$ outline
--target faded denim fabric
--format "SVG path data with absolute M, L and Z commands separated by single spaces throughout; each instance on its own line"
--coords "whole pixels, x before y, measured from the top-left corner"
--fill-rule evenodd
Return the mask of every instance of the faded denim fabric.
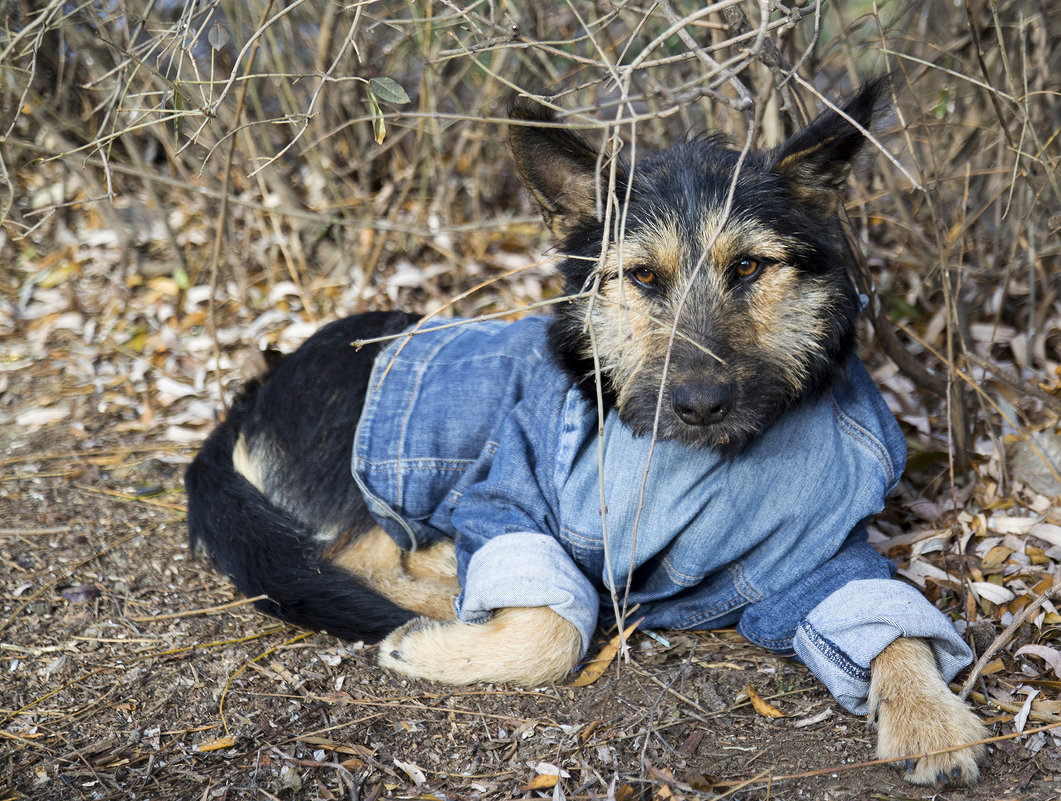
M 476 623 L 503 606 L 549 606 L 578 628 L 586 649 L 599 620 L 612 619 L 612 589 L 645 627 L 690 629 L 734 625 L 748 639 L 774 651 L 800 657 L 847 708 L 864 713 L 869 661 L 896 637 L 908 632 L 929 639 L 944 670 L 958 671 L 972 656 L 947 619 L 920 594 L 891 578 L 893 566 L 866 543 L 864 520 L 879 512 L 905 466 L 905 444 L 900 430 L 858 358 L 852 358 L 843 380 L 822 398 L 790 410 L 735 456 L 633 435 L 611 411 L 600 426 L 597 410 L 552 361 L 545 338 L 547 318 L 526 318 L 515 323 L 442 321 L 397 341 L 379 354 L 354 445 L 352 471 L 376 520 L 403 548 L 414 549 L 444 536 L 455 539 L 462 592 L 456 603 L 459 619 Z

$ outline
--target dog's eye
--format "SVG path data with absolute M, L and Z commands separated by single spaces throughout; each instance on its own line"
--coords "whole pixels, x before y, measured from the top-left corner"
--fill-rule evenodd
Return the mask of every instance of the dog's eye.
M 655 272 L 648 268 L 644 267 L 639 267 L 630 271 L 630 276 L 639 284 L 646 287 L 654 287 L 658 282 L 658 277 Z
M 754 257 L 746 256 L 737 260 L 734 264 L 734 269 L 738 277 L 744 280 L 750 280 L 758 276 L 762 270 L 763 266 L 763 261 Z

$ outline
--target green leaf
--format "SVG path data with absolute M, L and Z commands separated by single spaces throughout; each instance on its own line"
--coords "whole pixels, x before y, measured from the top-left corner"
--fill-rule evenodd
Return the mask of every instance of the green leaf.
M 386 77 L 371 78 L 369 84 L 370 90 L 375 97 L 385 102 L 397 104 L 404 104 L 410 102 L 410 98 L 402 86 L 393 79 Z
M 933 109 L 934 116 L 939 120 L 943 120 L 946 116 L 948 112 L 950 100 L 950 89 L 945 87 L 940 93 L 938 100 Z

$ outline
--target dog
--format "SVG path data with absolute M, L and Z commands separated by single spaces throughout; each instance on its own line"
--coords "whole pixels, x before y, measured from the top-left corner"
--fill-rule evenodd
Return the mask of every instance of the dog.
M 945 618 L 892 573 L 865 542 L 862 520 L 877 511 L 901 471 L 906 450 L 896 424 L 854 354 L 860 299 L 848 275 L 839 198 L 882 104 L 887 82 L 870 80 L 837 111 L 827 110 L 774 150 L 741 153 L 717 136 L 693 137 L 631 164 L 586 142 L 537 99 L 518 97 L 510 107 L 509 141 L 518 171 L 558 246 L 566 294 L 551 316 L 508 323 L 430 320 L 397 311 L 365 313 L 329 324 L 236 397 L 226 419 L 210 435 L 187 472 L 189 538 L 248 596 L 264 595 L 257 608 L 294 624 L 380 645 L 379 664 L 412 677 L 454 684 L 491 681 L 535 685 L 560 680 L 576 667 L 599 620 L 634 602 L 653 626 L 697 628 L 735 623 L 746 637 L 778 652 L 798 655 L 845 706 L 876 721 L 880 758 L 908 756 L 906 779 L 921 784 L 976 781 L 985 728 L 946 685 L 970 655 Z M 897 624 L 880 625 L 875 611 L 895 607 Z

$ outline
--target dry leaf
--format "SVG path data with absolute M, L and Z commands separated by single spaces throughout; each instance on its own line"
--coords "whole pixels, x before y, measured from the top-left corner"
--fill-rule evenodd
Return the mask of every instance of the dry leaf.
M 1001 545 L 997 545 L 989 550 L 983 558 L 982 567 L 987 568 L 994 567 L 1002 564 L 1013 552 L 1011 549 Z
M 552 788 L 557 782 L 559 778 L 558 775 L 544 774 L 537 775 L 529 782 L 524 786 L 528 790 L 536 790 Z
M 233 747 L 235 744 L 235 738 L 229 735 L 227 735 L 209 742 L 201 744 L 198 748 L 198 752 L 209 752 Z
M 756 711 L 761 715 L 768 717 L 775 718 L 785 717 L 786 715 L 777 707 L 761 698 L 750 683 L 747 687 L 748 697 Z
M 1033 701 L 1039 693 L 1040 690 L 1022 686 L 1021 691 L 1027 692 L 1028 696 L 1021 709 L 1014 718 L 1014 727 L 1017 732 L 1023 732 L 1029 715 L 1031 711 Z
M 1061 653 L 1056 649 L 1041 645 L 1031 644 L 1020 647 L 1014 654 L 1014 656 L 1029 654 L 1036 656 L 1044 660 L 1058 677 L 1061 678 Z
M 1005 663 L 1000 657 L 988 663 L 981 672 L 982 676 L 992 675 L 992 674 L 997 673 L 1005 669 Z
M 426 782 L 426 777 L 421 768 L 414 763 L 401 761 L 395 758 L 393 762 L 396 766 L 406 773 L 416 786 L 420 786 Z
M 600 678 L 614 659 L 619 649 L 621 640 L 627 639 L 641 622 L 645 618 L 640 618 L 628 627 L 620 634 L 615 635 L 600 651 L 594 659 L 589 661 L 576 678 L 571 682 L 570 686 L 581 687 L 590 685 Z
M 526 764 L 538 774 L 556 777 L 570 778 L 570 774 L 555 764 L 543 761 L 537 762 L 531 761 Z
M 969 582 L 970 586 L 979 597 L 994 604 L 999 604 L 1006 603 L 1012 600 L 1016 597 L 1014 593 L 1008 589 L 992 583 L 983 581 L 977 582 Z

